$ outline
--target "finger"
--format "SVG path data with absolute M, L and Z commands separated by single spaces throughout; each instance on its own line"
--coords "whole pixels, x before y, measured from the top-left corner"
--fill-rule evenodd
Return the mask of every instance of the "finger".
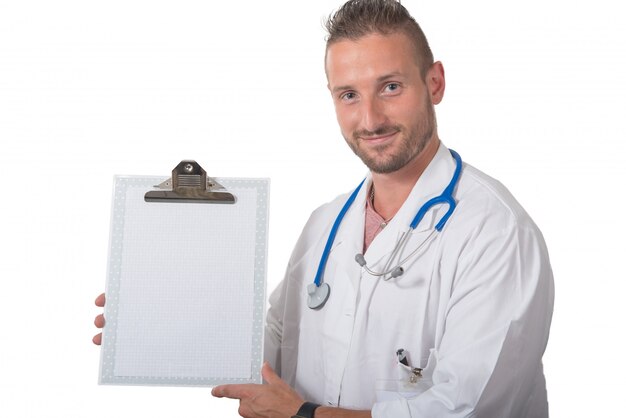
M 246 418 L 256 418 L 265 417 L 268 415 L 262 414 L 257 413 L 257 412 L 252 404 L 254 400 L 240 400 L 238 411 L 239 416 Z
M 257 387 L 262 385 L 248 384 L 233 384 L 231 385 L 225 385 L 217 386 L 212 389 L 212 395 L 219 398 L 223 397 L 233 399 L 242 399 L 250 397 Z
M 101 345 L 102 339 L 102 333 L 98 333 L 100 334 L 95 335 L 92 340 L 95 345 Z
M 99 307 L 104 307 L 106 301 L 105 294 L 104 292 L 97 297 L 95 301 L 95 305 Z
M 253 413 L 252 409 L 245 403 L 240 401 L 240 405 L 238 409 L 238 414 L 242 417 L 250 417 L 254 416 Z
M 268 384 L 273 385 L 284 385 L 286 384 L 275 372 L 272 368 L 267 361 L 262 365 L 261 373 L 263 378 Z
M 97 328 L 103 328 L 105 324 L 105 319 L 103 314 L 100 314 L 95 317 L 94 323 Z

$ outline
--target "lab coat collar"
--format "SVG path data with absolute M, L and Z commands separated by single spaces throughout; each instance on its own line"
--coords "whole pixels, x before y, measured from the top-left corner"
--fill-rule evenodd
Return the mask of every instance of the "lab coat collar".
M 330 258 L 335 260 L 338 270 L 327 272 L 334 275 L 333 280 L 341 281 L 344 280 L 350 281 L 355 291 L 359 288 L 361 266 L 355 261 L 355 255 L 363 252 L 365 212 L 365 203 L 369 188 L 368 185 L 371 181 L 371 176 L 368 175 L 340 226 L 333 246 L 330 254 Z M 340 203 L 345 205 L 345 200 Z
M 404 204 L 389 223 L 372 242 L 365 255 L 370 267 L 383 267 L 376 265 L 382 262 L 386 262 L 386 256 L 390 253 L 402 234 L 408 231 L 410 224 L 420 208 L 429 200 L 441 194 L 448 184 L 453 176 L 455 168 L 455 162 L 447 147 L 441 143 L 435 155 L 414 186 Z M 428 211 L 424 218 L 412 233 L 416 235 L 425 235 L 414 241 L 420 242 L 433 230 L 436 224 L 448 208 L 444 205 L 440 205 Z M 366 190 L 370 189 L 372 180 L 369 174 L 366 183 Z M 365 195 L 357 203 L 365 207 Z

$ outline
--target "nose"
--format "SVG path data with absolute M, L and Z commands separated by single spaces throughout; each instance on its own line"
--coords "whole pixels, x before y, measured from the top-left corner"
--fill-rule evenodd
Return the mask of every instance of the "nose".
M 387 118 L 386 117 L 383 104 L 379 99 L 374 97 L 367 100 L 362 100 L 362 128 L 372 132 L 376 131 L 380 127 L 385 124 Z

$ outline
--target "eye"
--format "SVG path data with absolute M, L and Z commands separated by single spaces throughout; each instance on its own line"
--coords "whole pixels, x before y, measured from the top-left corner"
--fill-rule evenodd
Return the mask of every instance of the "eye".
M 384 93 L 395 93 L 399 91 L 401 87 L 399 83 L 391 82 L 393 83 L 390 83 L 386 84 L 383 90 Z
M 349 91 L 344 93 L 339 96 L 340 100 L 349 102 L 355 100 L 357 96 L 356 93 Z

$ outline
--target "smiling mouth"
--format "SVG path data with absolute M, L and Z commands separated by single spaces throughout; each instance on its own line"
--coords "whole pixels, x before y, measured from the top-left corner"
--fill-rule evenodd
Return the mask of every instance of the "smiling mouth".
M 394 130 L 394 131 L 386 133 L 380 135 L 360 136 L 358 137 L 363 141 L 367 143 L 374 144 L 376 144 L 383 143 L 391 139 L 399 132 L 398 130 Z

